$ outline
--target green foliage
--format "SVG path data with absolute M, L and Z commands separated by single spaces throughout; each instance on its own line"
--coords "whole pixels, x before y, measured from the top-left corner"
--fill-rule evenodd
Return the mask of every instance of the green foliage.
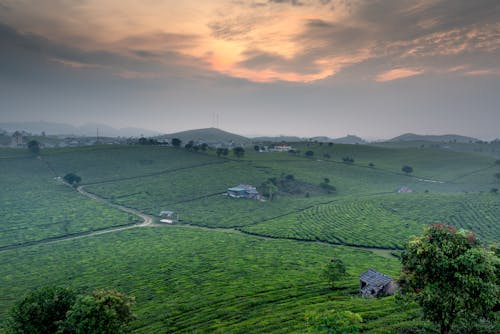
M 413 296 L 423 309 L 425 317 L 439 326 L 442 334 L 449 333 L 455 323 L 459 320 L 471 325 L 483 318 L 491 318 L 491 311 L 498 302 L 499 287 L 496 283 L 495 263 L 499 261 L 497 257 L 481 248 L 474 234 L 462 230 L 458 231 L 449 226 L 437 224 L 427 227 L 422 237 L 415 238 L 410 241 L 402 255 L 403 274 L 400 281 L 403 295 Z
M 356 334 L 360 332 L 360 325 L 363 320 L 360 314 L 349 311 L 332 310 L 325 312 L 310 312 L 306 313 L 307 333 L 343 334 Z
M 38 141 L 34 140 L 30 140 L 27 145 L 29 151 L 34 154 L 37 155 L 39 154 L 40 150 L 40 143 Z
M 171 140 L 171 144 L 172 146 L 177 148 L 181 146 L 182 141 L 178 138 L 174 138 Z
M 217 148 L 216 150 L 216 154 L 219 158 L 222 154 L 222 156 L 227 156 L 229 152 L 230 151 L 226 148 Z
M 310 158 L 314 156 L 314 151 L 309 150 L 305 152 L 305 156 Z
M 61 333 L 88 334 L 88 333 L 103 334 L 121 334 L 130 332 L 129 323 L 134 317 L 132 313 L 131 308 L 134 302 L 134 299 L 114 290 L 96 290 L 90 295 L 82 295 L 77 298 L 76 301 L 67 314 L 67 318 L 63 323 Z
M 353 158 L 350 156 L 344 156 L 342 159 L 342 160 L 344 163 L 353 164 L 354 162 L 354 158 Z
M 56 333 L 60 325 L 66 319 L 66 314 L 74 303 L 77 295 L 70 289 L 58 287 L 45 287 L 30 292 L 20 301 L 15 304 L 11 311 L 11 319 L 8 330 L 11 334 L 41 334 Z
M 244 156 L 245 152 L 245 151 L 243 147 L 236 147 L 233 149 L 233 153 L 236 157 L 240 158 Z
M 333 290 L 335 287 L 335 283 L 340 279 L 346 276 L 347 274 L 346 267 L 342 260 L 338 258 L 332 258 L 324 268 L 322 274 L 323 277 L 327 280 L 330 285 L 330 286 Z
M 63 178 L 64 181 L 71 185 L 76 186 L 81 182 L 81 177 L 73 173 L 67 173 Z
M 405 165 L 400 169 L 404 172 L 404 173 L 409 174 L 413 172 L 413 168 L 411 166 Z

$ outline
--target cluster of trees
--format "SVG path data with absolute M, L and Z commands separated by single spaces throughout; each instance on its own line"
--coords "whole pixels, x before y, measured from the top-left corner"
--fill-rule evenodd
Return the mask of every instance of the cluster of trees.
M 8 334 L 48 334 L 52 333 L 63 334 L 86 334 L 90 333 L 111 334 L 122 334 L 131 332 L 128 325 L 134 317 L 131 309 L 135 299 L 114 290 L 96 290 L 89 295 L 85 294 L 78 294 L 69 288 L 55 287 L 45 287 L 29 293 L 12 308 L 7 327 Z
M 222 156 L 227 156 L 229 153 L 229 149 L 227 148 L 217 148 L 216 150 L 216 154 L 219 158 L 222 154 Z
M 354 158 L 350 156 L 344 156 L 342 159 L 344 163 L 353 164 L 354 162 Z
M 195 144 L 192 140 L 188 142 L 184 147 L 186 150 L 191 151 L 197 152 L 201 150 L 202 151 L 206 151 L 208 148 L 208 144 L 204 143 L 200 144 Z
M 157 145 L 161 145 L 162 143 L 158 141 L 159 140 L 152 138 L 148 138 L 142 137 L 138 139 L 137 144 L 142 145 L 153 145 L 151 146 Z

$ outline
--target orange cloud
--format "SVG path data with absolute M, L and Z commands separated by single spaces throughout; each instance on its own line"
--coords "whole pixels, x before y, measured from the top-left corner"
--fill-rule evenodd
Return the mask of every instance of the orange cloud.
M 381 73 L 377 76 L 375 80 L 378 82 L 385 82 L 400 79 L 418 75 L 422 74 L 424 71 L 420 69 L 400 68 L 402 69 L 396 69 L 390 70 L 386 72 Z

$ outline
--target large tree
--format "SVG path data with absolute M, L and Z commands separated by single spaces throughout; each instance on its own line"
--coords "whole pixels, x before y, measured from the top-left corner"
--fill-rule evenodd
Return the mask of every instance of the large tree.
M 402 275 L 400 281 L 402 294 L 415 299 L 422 308 L 424 317 L 438 325 L 442 334 L 447 334 L 458 322 L 470 328 L 480 319 L 488 319 L 491 315 L 491 311 L 498 302 L 499 288 L 496 281 L 496 265 L 498 258 L 491 252 L 485 251 L 480 245 L 473 233 L 462 230 L 458 231 L 452 227 L 440 224 L 435 224 L 426 228 L 423 236 L 414 238 L 408 243 L 402 255 Z
M 67 314 L 67 318 L 61 327 L 61 333 L 85 334 L 89 333 L 110 334 L 116 334 L 129 333 L 128 323 L 134 318 L 131 309 L 134 299 L 114 290 L 96 290 L 90 295 L 83 295 L 78 297 L 76 301 Z
M 11 312 L 11 317 L 9 325 L 9 332 L 13 334 L 26 334 L 24 333 L 37 334 L 56 333 L 61 322 L 65 320 L 68 311 L 75 302 L 76 296 L 72 290 L 66 288 L 56 287 L 45 287 L 30 292 L 20 301 L 16 303 Z

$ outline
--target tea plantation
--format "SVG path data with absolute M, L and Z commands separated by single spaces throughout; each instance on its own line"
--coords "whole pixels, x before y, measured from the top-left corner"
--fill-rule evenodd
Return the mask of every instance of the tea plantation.
M 493 156 L 418 147 L 395 148 L 360 145 L 333 145 L 314 143 L 292 143 L 298 153 L 261 153 L 248 149 L 243 158 L 217 156 L 214 150 L 195 152 L 167 147 L 131 146 L 100 146 L 43 150 L 40 158 L 22 150 L 0 149 L 0 298 L 0 334 L 13 304 L 31 289 L 48 285 L 69 286 L 84 292 L 100 288 L 115 288 L 136 298 L 134 313 L 138 316 L 132 325 L 134 333 L 303 333 L 307 331 L 306 313 L 338 309 L 358 313 L 363 317 L 362 333 L 399 333 L 401 329 L 423 324 L 418 306 L 397 304 L 393 297 L 363 299 L 358 296 L 358 275 L 370 267 L 395 277 L 401 271 L 397 253 L 411 236 L 421 234 L 425 224 L 442 222 L 474 231 L 485 244 L 500 243 L 500 197 L 491 190 L 500 186 L 494 174 L 500 172 Z M 236 199 L 225 195 L 227 188 L 243 183 L 259 187 L 271 179 L 279 185 L 273 200 Z M 333 291 L 320 273 L 331 257 L 339 257 L 346 265 L 348 274 Z M 69 172 L 79 174 L 84 189 L 102 200 L 85 197 L 60 179 Z M 140 225 L 142 218 L 123 211 L 116 205 L 132 208 L 156 218 L 154 224 Z M 172 224 L 160 224 L 158 215 L 161 210 L 173 210 L 180 220 Z M 403 165 L 413 166 L 413 172 L 407 175 L 400 170 Z M 397 193 L 404 186 L 413 193 Z M 314 151 L 312 157 L 303 155 L 306 150 Z M 289 180 L 286 186 L 275 180 Z M 354 160 L 344 162 L 346 155 Z M 325 182 L 335 188 L 325 188 Z

